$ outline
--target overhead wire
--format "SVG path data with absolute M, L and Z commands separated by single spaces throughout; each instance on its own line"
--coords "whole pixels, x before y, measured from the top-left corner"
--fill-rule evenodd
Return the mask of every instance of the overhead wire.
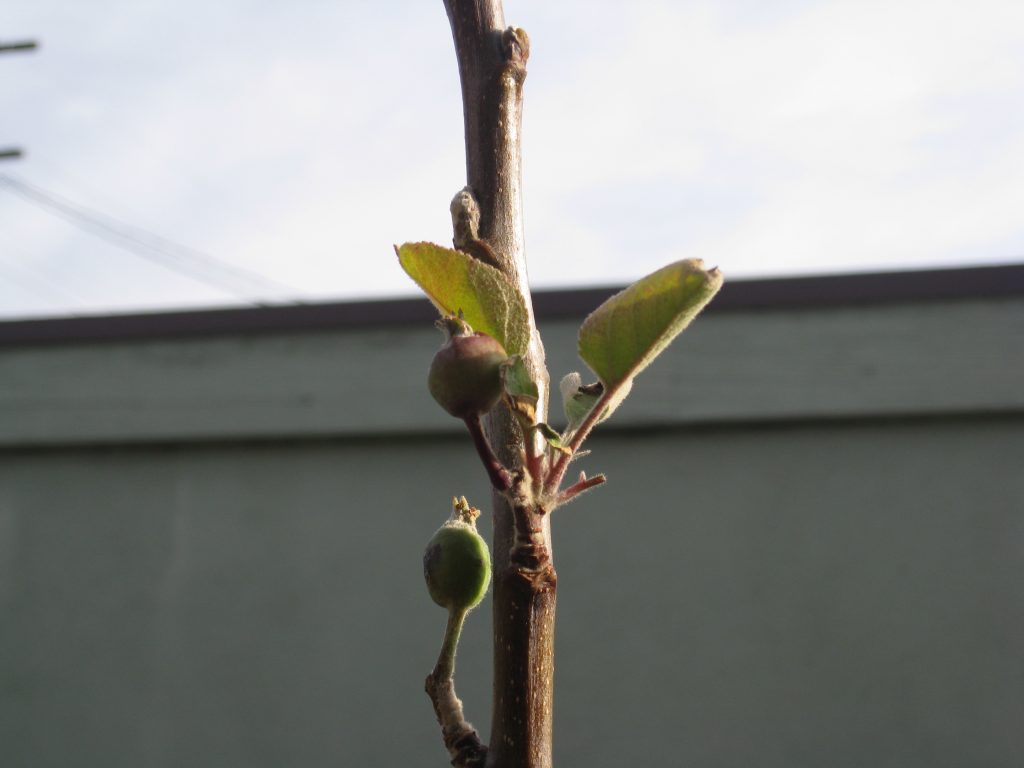
M 74 202 L 10 174 L 0 174 L 0 187 L 43 210 L 127 252 L 221 291 L 230 293 L 248 303 L 262 305 L 272 303 L 261 299 L 268 294 L 277 300 L 289 303 L 300 303 L 295 297 L 296 291 L 291 287 L 251 270 L 227 263 L 213 256 Z
M 74 309 L 68 310 L 68 301 L 75 302 L 71 296 L 56 288 L 51 282 L 32 273 L 18 268 L 0 259 L 0 273 L 4 273 L 4 282 L 15 284 L 21 289 L 44 301 L 48 305 L 60 309 L 62 313 L 74 315 L 78 314 Z
M 90 303 L 76 292 L 69 290 L 48 275 L 41 269 L 37 269 L 25 252 L 12 247 L 7 239 L 0 235 L 0 270 L 6 272 L 12 282 L 16 282 L 40 298 L 44 297 L 54 302 L 59 302 L 59 307 L 73 315 L 78 313 L 74 310 L 86 306 Z M 73 309 L 66 310 L 69 304 Z
M 34 147 L 32 152 L 25 164 L 18 167 L 30 169 L 28 176 L 35 177 L 37 168 L 45 178 L 52 180 L 45 186 L 62 190 L 63 197 L 78 200 L 87 200 L 93 209 L 105 211 L 109 216 L 130 222 L 138 229 L 154 231 L 160 228 L 140 209 L 126 204 L 124 200 L 110 195 L 108 190 L 91 176 L 85 177 L 77 172 L 73 167 L 69 168 L 58 162 L 47 153 L 42 153 Z

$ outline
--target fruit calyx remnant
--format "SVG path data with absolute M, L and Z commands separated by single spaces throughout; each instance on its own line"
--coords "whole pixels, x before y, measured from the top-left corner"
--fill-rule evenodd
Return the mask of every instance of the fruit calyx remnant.
M 435 325 L 446 334 L 446 339 L 449 340 L 458 336 L 467 336 L 472 335 L 474 331 L 467 321 L 465 321 L 460 310 L 459 315 L 447 315 L 435 321 Z
M 465 496 L 460 497 L 452 497 L 453 509 L 448 522 L 457 523 L 472 525 L 475 531 L 475 521 L 480 516 L 481 512 L 478 508 L 472 507 L 468 502 Z

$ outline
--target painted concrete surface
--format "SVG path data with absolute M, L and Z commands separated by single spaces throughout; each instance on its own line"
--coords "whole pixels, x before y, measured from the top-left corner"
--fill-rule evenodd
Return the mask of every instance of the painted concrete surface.
M 863 357 L 828 356 L 825 342 L 788 348 L 802 376 L 766 365 L 743 370 L 697 337 L 638 381 L 634 410 L 596 434 L 585 469 L 609 473 L 609 485 L 556 512 L 553 523 L 559 588 L 555 763 L 596 768 L 642 764 L 777 768 L 1018 768 L 1024 749 L 1024 663 L 1019 650 L 1024 631 L 1024 413 L 1016 385 L 1023 363 L 1006 344 L 1021 307 L 1009 301 L 990 308 L 953 302 L 946 310 L 975 318 L 951 333 L 957 344 L 907 331 L 885 347 L 878 307 L 829 315 Z M 339 420 L 317 429 L 285 408 L 252 432 L 215 372 L 246 356 L 231 383 L 254 361 L 293 356 L 302 376 L 269 370 L 249 391 L 273 391 L 278 403 L 299 402 L 312 387 L 309 364 L 325 356 L 330 334 L 286 344 L 278 337 L 154 342 L 0 350 L 6 395 L 45 400 L 79 368 L 88 403 L 102 398 L 102 350 L 108 351 L 106 381 L 120 381 L 107 427 L 73 402 L 6 422 L 0 460 L 0 763 L 11 768 L 447 765 L 421 682 L 436 654 L 445 618 L 422 586 L 420 554 L 456 492 L 482 502 L 488 494 L 471 448 L 446 422 L 423 416 L 407 433 L 369 427 L 375 414 L 385 414 L 390 384 L 361 385 L 362 400 L 332 406 Z M 456 677 L 469 717 L 489 732 L 489 597 L 468 623 Z M 708 323 L 707 333 L 749 351 L 786 348 L 752 312 Z M 411 329 L 375 343 L 351 336 L 358 349 L 376 348 L 381 372 L 397 369 L 415 341 L 424 368 L 436 339 Z M 149 410 L 192 397 L 224 403 L 200 419 L 183 407 L 177 420 Z M 716 372 L 727 383 L 696 406 L 670 391 L 714 386 Z M 813 335 L 814 317 L 779 314 L 771 321 Z M 905 309 L 906 322 L 934 329 L 942 312 Z

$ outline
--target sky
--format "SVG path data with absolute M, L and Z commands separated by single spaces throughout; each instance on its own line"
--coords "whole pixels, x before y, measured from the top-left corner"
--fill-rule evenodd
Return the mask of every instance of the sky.
M 529 275 L 534 289 L 625 284 L 669 262 L 694 256 L 721 267 L 726 279 L 1024 262 L 1024 4 L 1018 0 L 773 0 L 667 1 L 505 0 L 505 21 L 525 28 L 532 39 L 524 109 L 524 198 Z M 465 182 L 460 94 L 451 36 L 441 0 L 304 0 L 297 2 L 162 0 L 22 0 L 0 8 L 0 43 L 36 38 L 37 52 L 0 54 L 0 147 L 22 147 L 24 159 L 0 162 L 0 319 L 417 295 L 398 265 L 391 244 L 419 240 L 451 243 L 450 198 Z

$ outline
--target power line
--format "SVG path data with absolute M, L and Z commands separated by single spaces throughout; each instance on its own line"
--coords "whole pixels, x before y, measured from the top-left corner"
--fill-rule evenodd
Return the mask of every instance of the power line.
M 28 292 L 43 300 L 47 303 L 56 307 L 60 307 L 62 310 L 66 309 L 66 302 L 63 297 L 59 297 L 55 292 L 51 292 L 40 284 L 30 280 L 26 280 L 25 276 L 12 270 L 9 265 L 0 261 L 0 273 L 6 273 L 5 282 L 16 284 L 23 290 Z
M 73 172 L 48 154 L 42 154 L 37 150 L 33 150 L 29 167 L 43 171 L 43 176 L 49 179 L 49 187 L 62 190 L 65 197 L 78 200 L 89 200 L 91 206 L 124 221 L 130 221 L 138 229 L 153 231 L 160 228 L 147 213 L 134 206 L 126 205 L 123 197 L 110 195 L 110 189 L 101 184 L 97 184 L 94 176 L 87 174 L 85 178 L 77 172 Z
M 215 257 L 70 201 L 42 188 L 6 174 L 0 174 L 0 187 L 83 230 L 135 255 L 214 288 L 236 295 L 249 303 L 264 304 L 268 302 L 251 299 L 252 294 L 270 294 L 294 296 L 295 290 L 289 286 L 250 270 L 228 264 Z
M 48 282 L 31 273 L 21 272 L 8 263 L 0 262 L 0 273 L 5 273 L 4 281 L 18 285 L 21 289 L 32 294 L 65 313 L 73 315 L 79 314 L 73 309 L 68 311 L 68 297 L 61 291 L 56 289 Z
M 2 248 L 0 255 L 0 265 L 9 275 L 13 272 L 20 274 L 22 286 L 28 280 L 38 287 L 37 293 L 44 292 L 54 299 L 58 299 L 64 304 L 70 304 L 82 307 L 90 303 L 75 292 L 69 290 L 49 277 L 44 270 L 35 268 L 30 257 L 23 251 L 17 248 L 12 248 L 9 240 L 0 237 Z M 9 256 L 15 258 L 5 258 Z
M 0 53 L 7 52 L 35 51 L 38 47 L 38 42 L 33 40 L 23 40 L 10 43 L 0 43 Z
M 79 314 L 73 309 L 68 312 L 68 303 L 79 304 L 76 299 L 41 276 L 0 260 L 0 272 L 5 274 L 4 281 L 18 285 L 23 290 L 34 295 L 49 304 L 60 309 L 64 313 L 74 315 Z

